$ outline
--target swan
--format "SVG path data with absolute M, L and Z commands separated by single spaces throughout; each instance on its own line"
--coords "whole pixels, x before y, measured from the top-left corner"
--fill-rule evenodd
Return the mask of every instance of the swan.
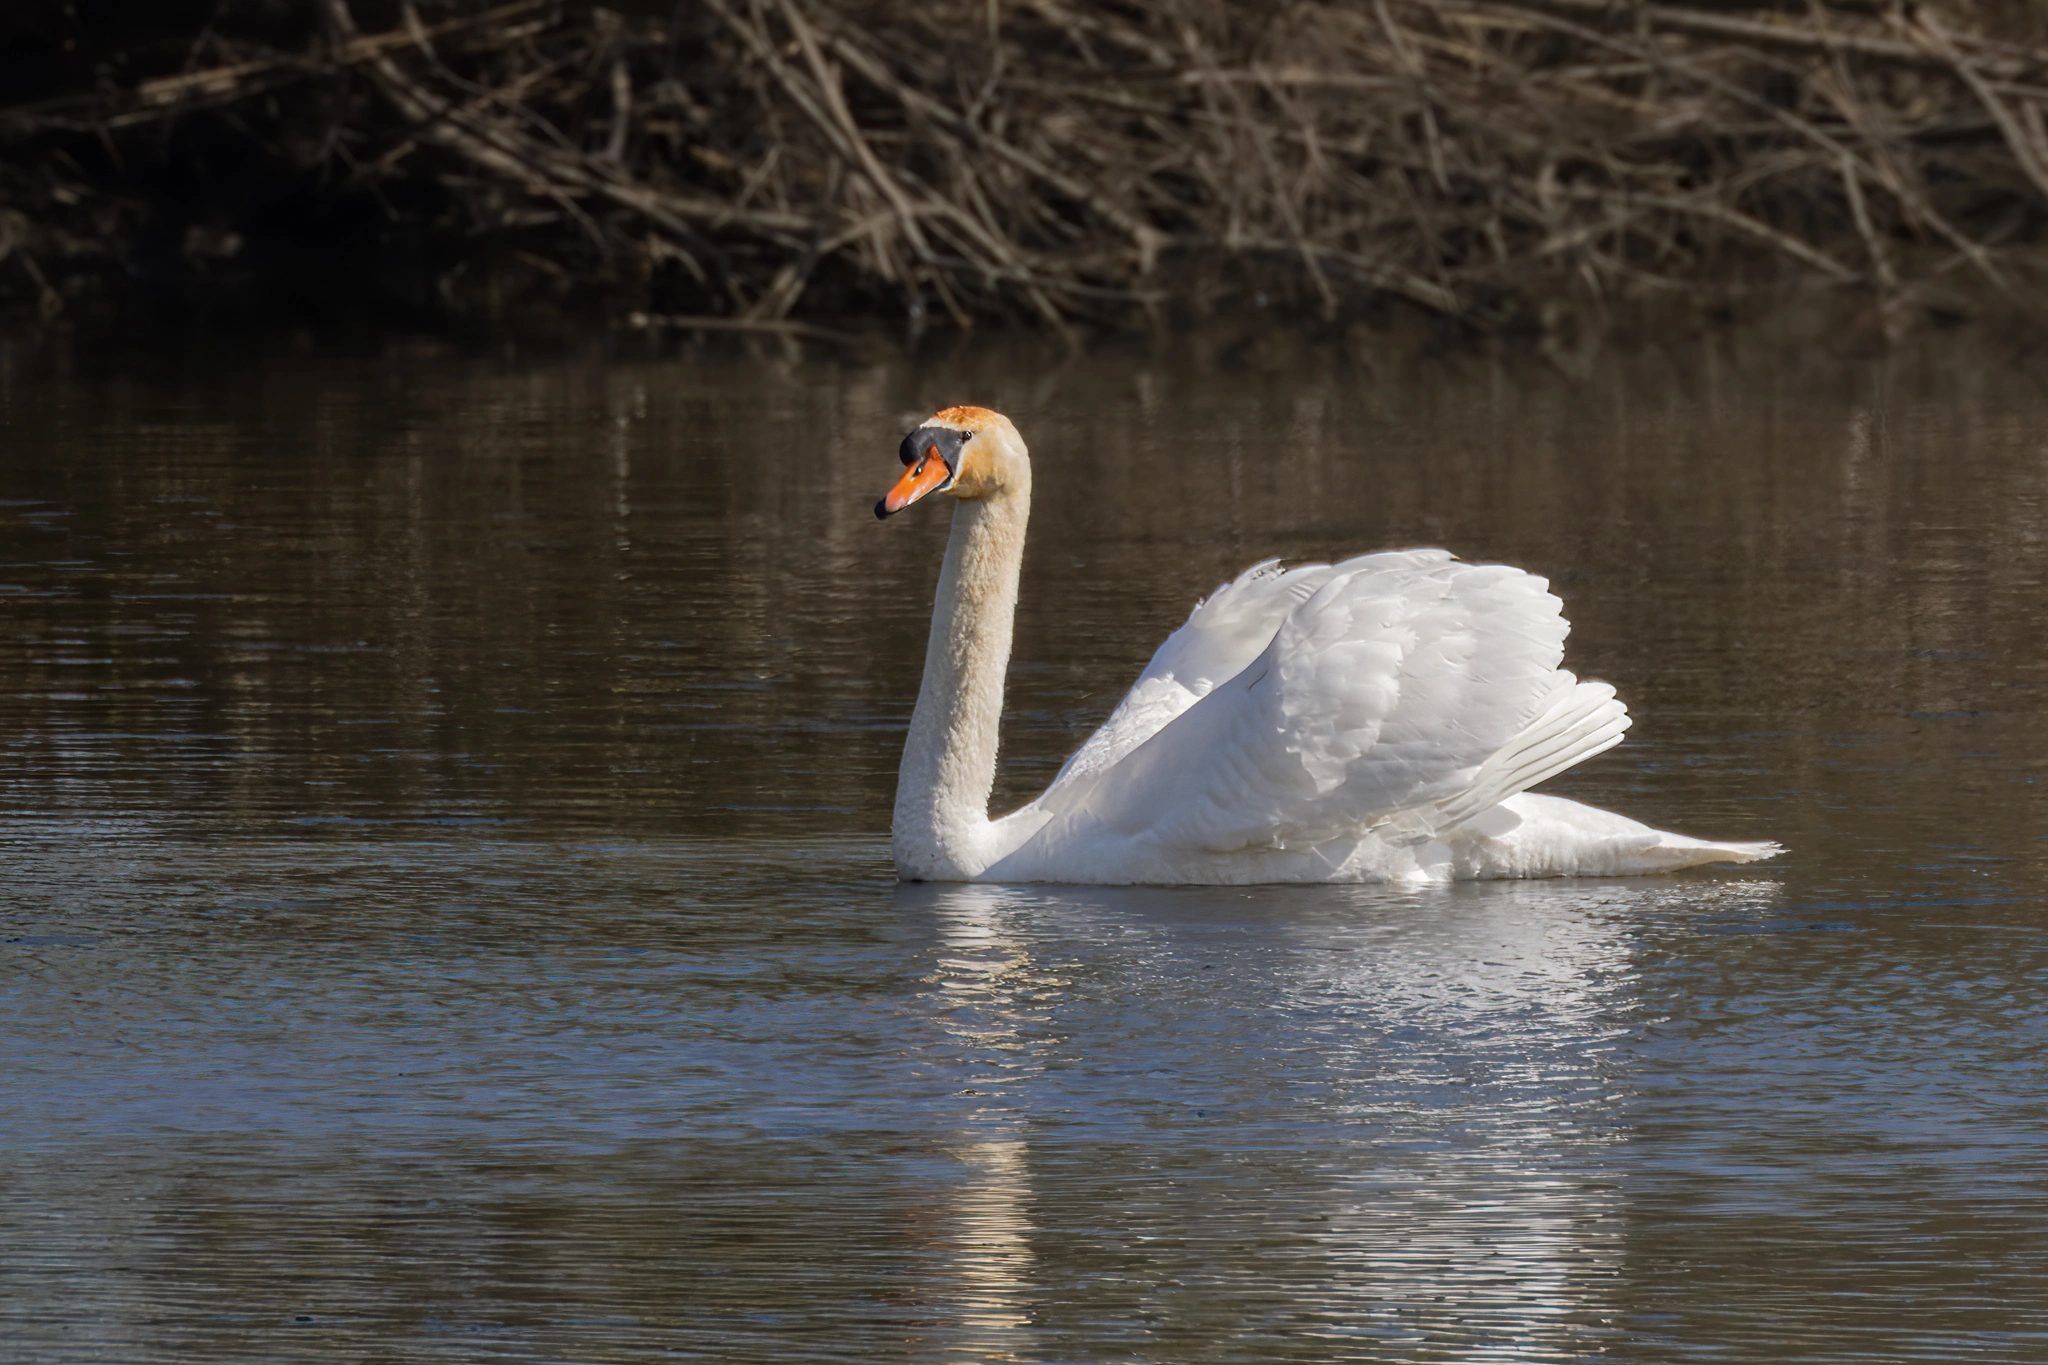
M 1544 579 L 1509 566 L 1465 563 L 1441 548 L 1380 552 L 1329 564 L 1257 564 L 1217 590 L 1163 643 L 1120 704 L 1034 801 L 996 820 L 988 815 L 1031 488 L 1029 452 L 1013 423 L 990 409 L 963 405 L 938 411 L 902 440 L 903 475 L 874 507 L 883 519 L 936 492 L 956 499 L 920 686 L 903 751 L 891 833 L 896 872 L 902 881 L 1223 884 L 1417 881 L 1648 874 L 1713 862 L 1747 863 L 1782 851 L 1774 842 L 1712 842 L 1656 830 L 1617 814 L 1525 790 L 1620 742 L 1630 716 L 1608 683 L 1581 680 L 1559 667 L 1568 626 Z

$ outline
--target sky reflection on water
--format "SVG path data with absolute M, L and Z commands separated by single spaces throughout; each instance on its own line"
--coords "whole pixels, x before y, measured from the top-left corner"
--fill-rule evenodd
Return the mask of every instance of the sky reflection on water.
M 2048 1349 L 2043 767 L 2048 663 L 2038 612 L 2048 555 L 2048 398 L 1981 365 L 1901 375 L 1654 356 L 1583 383 L 1480 360 L 1362 368 L 1340 354 L 1285 374 L 1201 358 L 972 352 L 919 365 L 619 357 L 514 365 L 440 356 L 193 358 L 133 368 L 0 348 L 0 595 L 15 627 L 0 642 L 0 1018 L 10 1073 L 0 1097 L 0 1321 L 10 1361 L 723 1360 L 1095 1361 L 2039 1360 Z M 1785 839 L 1782 862 L 1665 879 L 1407 888 L 1095 889 L 895 886 L 883 834 L 944 521 L 869 516 L 903 416 L 967 396 L 1017 412 L 1042 470 L 999 785 L 1013 799 L 1040 785 L 1198 594 L 1252 559 L 1431 541 L 1551 574 L 1576 625 L 1569 662 L 1618 683 L 1640 719 L 1628 742 L 1557 789 L 1704 836 Z

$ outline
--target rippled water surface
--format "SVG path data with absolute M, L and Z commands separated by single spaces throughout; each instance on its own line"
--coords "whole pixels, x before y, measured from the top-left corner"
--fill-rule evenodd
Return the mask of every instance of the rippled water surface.
M 243 350 L 128 356 L 0 346 L 0 1352 L 9 1362 L 786 1361 L 2036 1361 L 2048 1359 L 2048 598 L 2048 385 L 2039 366 L 1967 352 L 1861 365 L 1704 351 L 1555 368 L 1263 344 L 1074 357 L 991 346 L 911 361 L 680 351 L 485 360 L 412 347 L 352 356 Z M 1038 483 L 998 799 L 1037 790 L 1198 596 L 1251 561 L 1431 542 L 1550 575 L 1575 625 L 1568 663 L 1618 683 L 1639 719 L 1628 743 L 1550 788 L 1703 836 L 1783 839 L 1780 861 L 1658 879 L 1389 888 L 1162 890 L 896 886 L 885 843 L 895 760 L 915 691 L 945 509 L 872 521 L 905 422 L 959 400 L 1002 406 L 1032 439 Z

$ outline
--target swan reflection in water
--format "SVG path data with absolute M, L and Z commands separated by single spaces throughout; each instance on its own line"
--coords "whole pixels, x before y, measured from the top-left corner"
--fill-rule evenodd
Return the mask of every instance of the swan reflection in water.
M 1640 944 L 1677 918 L 1767 915 L 1781 891 L 1775 882 L 1506 882 L 1408 888 L 1103 888 L 903 884 L 896 893 L 905 928 L 928 941 L 924 1011 L 930 1076 L 950 1113 L 945 1144 L 958 1172 L 940 1212 L 958 1345 L 992 1361 L 1044 1354 L 1067 1316 L 1084 1311 L 1162 1329 L 1257 1332 L 1282 1294 L 1301 1308 L 1290 1342 L 1454 1342 L 1462 1360 L 1545 1360 L 1571 1356 L 1611 1332 L 1628 1234 L 1623 1185 L 1632 1096 L 1631 1036 L 1657 1017 L 1641 986 Z
M 1028 945 L 1009 932 L 1005 888 L 969 885 L 942 890 L 901 885 L 897 902 L 929 913 L 934 921 L 930 1016 L 954 1047 L 944 1051 L 941 1068 L 965 1072 L 963 1124 L 945 1137 L 945 1150 L 961 1171 L 939 1225 L 956 1298 L 957 1339 L 950 1344 L 981 1361 L 1007 1361 L 1031 1357 L 1029 1318 L 1038 1277 L 1033 1261 L 1028 1158 L 1023 1131 L 1027 1115 L 1000 1101 L 985 1107 L 970 1101 L 1000 1097 L 1001 1074 L 1021 1064 L 1028 1072 L 1044 1064 L 1033 1052 L 1006 978 L 1029 965 Z

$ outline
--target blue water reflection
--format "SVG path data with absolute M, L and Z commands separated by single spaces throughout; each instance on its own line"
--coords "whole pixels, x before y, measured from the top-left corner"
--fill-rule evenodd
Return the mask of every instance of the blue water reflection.
M 1221 372 L 1128 356 L 1073 362 L 973 350 L 927 364 L 598 356 L 524 366 L 437 356 L 163 360 L 169 375 L 48 364 L 0 344 L 0 598 L 0 1266 L 0 1353 L 10 1365 L 406 1361 L 1421 1361 L 1842 1362 L 2048 1359 L 2048 874 L 2043 393 L 1977 364 L 1845 376 L 1653 357 L 1581 385 L 1481 360 L 1408 371 Z M 1573 662 L 1622 686 L 1638 728 L 1562 789 L 1668 827 L 1790 844 L 1782 862 L 1663 879 L 1399 888 L 897 887 L 883 836 L 943 523 L 872 522 L 877 432 L 966 394 L 1028 415 L 1043 486 L 1009 691 L 1000 798 L 1034 792 L 1198 592 L 1258 557 L 1432 541 L 1550 573 L 1574 618 Z

